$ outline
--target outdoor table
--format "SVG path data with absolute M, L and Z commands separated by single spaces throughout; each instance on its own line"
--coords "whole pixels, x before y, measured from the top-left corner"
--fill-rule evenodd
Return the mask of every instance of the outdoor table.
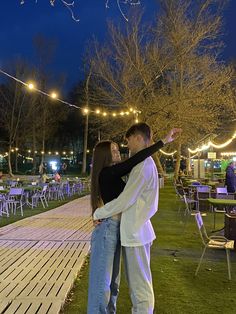
M 24 188 L 25 202 L 25 204 L 30 207 L 32 206 L 32 202 L 30 202 L 30 197 L 32 197 L 32 194 L 36 191 L 42 190 L 42 187 L 38 185 L 29 185 L 31 186 L 26 186 L 22 187 Z
M 204 184 L 191 184 L 187 186 L 191 188 L 196 188 L 200 187 L 207 186 L 206 184 L 202 185 Z
M 0 194 L 7 194 L 9 191 L 9 189 L 1 189 L 0 192 Z
M 229 209 L 232 207 L 236 207 L 236 200 L 228 199 L 219 199 L 209 198 L 207 199 L 211 206 L 212 207 L 220 207 L 224 206 L 226 207 L 226 211 L 229 212 Z
M 38 185 L 31 185 L 29 186 L 23 186 L 24 190 L 25 191 L 29 191 L 29 192 L 37 190 L 41 190 L 42 188 L 42 186 Z
M 230 209 L 234 207 L 236 207 L 236 200 L 228 199 L 220 199 L 208 198 L 208 202 L 210 203 L 212 210 L 213 208 L 214 218 L 214 229 L 215 227 L 215 216 L 216 212 L 221 213 L 225 213 L 230 214 Z M 225 207 L 225 211 L 221 209 L 220 211 L 219 207 Z M 216 230 L 218 231 L 220 231 L 224 229 L 225 227 L 225 225 L 222 229 Z M 218 209 L 215 212 L 214 208 Z M 215 230 L 214 230 L 215 233 L 217 231 Z

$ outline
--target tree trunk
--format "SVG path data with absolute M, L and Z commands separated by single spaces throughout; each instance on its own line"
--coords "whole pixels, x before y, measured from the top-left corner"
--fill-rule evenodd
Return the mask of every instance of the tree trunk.
M 35 154 L 36 148 L 36 136 L 35 127 L 33 123 L 33 140 L 32 151 L 33 161 L 33 165 L 32 174 L 36 174 L 37 173 L 36 156 L 36 152 Z
M 11 144 L 8 149 L 8 173 L 12 178 L 14 176 L 12 172 L 11 157 Z
M 191 155 L 189 151 L 188 153 L 188 157 L 186 161 L 186 167 L 187 175 L 191 175 Z
M 174 174 L 174 178 L 177 179 L 178 177 L 179 172 L 180 168 L 181 152 L 181 143 L 179 142 L 178 144 L 176 158 L 175 170 Z
M 159 174 L 164 177 L 164 170 L 161 163 L 159 158 L 158 153 L 153 154 L 152 156 L 157 167 L 158 173 Z
M 19 172 L 18 171 L 18 151 L 15 151 L 15 173 Z
M 86 114 L 85 126 L 84 131 L 84 137 L 83 154 L 83 159 L 82 170 L 82 174 L 86 174 L 86 170 L 87 158 L 87 149 L 88 133 L 88 114 Z

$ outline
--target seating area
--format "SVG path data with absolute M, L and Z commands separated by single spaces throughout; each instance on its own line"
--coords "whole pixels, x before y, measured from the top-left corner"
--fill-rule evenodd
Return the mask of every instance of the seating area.
M 0 217 L 3 216 L 9 217 L 11 215 L 16 215 L 18 211 L 24 217 L 24 208 L 28 207 L 33 209 L 38 207 L 40 204 L 44 208 L 48 207 L 49 202 L 54 200 L 61 201 L 65 200 L 65 198 L 71 197 L 75 195 L 80 195 L 84 193 L 90 191 L 90 181 L 86 178 L 69 178 L 65 179 L 60 182 L 56 182 L 53 180 L 47 183 L 41 184 L 32 178 L 31 181 L 27 180 L 20 180 L 19 178 L 15 180 L 7 180 L 0 183 Z
M 199 184 L 195 184 L 193 190 L 193 186 L 191 183 L 190 187 L 184 187 L 183 183 L 174 181 L 174 186 L 177 197 L 180 201 L 178 213 L 180 213 L 181 206 L 184 209 L 184 215 L 189 217 L 191 215 L 195 216 L 195 218 L 204 248 L 198 265 L 196 270 L 195 275 L 197 275 L 207 248 L 218 249 L 224 249 L 226 253 L 228 272 L 228 277 L 231 281 L 231 271 L 230 254 L 230 250 L 234 250 L 234 240 L 227 239 L 224 235 L 214 235 L 208 236 L 207 232 L 204 225 L 202 215 L 206 216 L 208 211 L 209 214 L 213 214 L 214 221 L 213 226 L 213 230 L 215 230 L 216 224 L 216 213 L 226 214 L 230 209 L 227 207 L 230 205 L 230 201 L 235 202 L 236 207 L 235 194 L 231 194 L 227 192 L 227 188 L 223 187 L 217 187 L 214 191 L 211 186 Z M 204 209 L 203 211 L 202 202 L 204 202 Z M 184 202 L 184 206 L 180 205 Z M 185 226 L 186 224 L 187 218 L 185 221 Z M 201 213 L 200 208 L 202 211 Z M 218 230 L 221 231 L 222 229 Z

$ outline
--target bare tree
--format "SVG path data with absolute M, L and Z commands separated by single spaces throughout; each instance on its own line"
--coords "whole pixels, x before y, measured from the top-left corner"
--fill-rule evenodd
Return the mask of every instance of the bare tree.
M 22 131 L 23 130 L 25 121 L 23 117 L 25 112 L 27 111 L 27 104 L 26 95 L 27 91 L 25 87 L 20 83 L 11 80 L 6 82 L 6 84 L 1 86 L 0 91 L 0 123 L 7 133 L 8 153 L 8 167 L 9 175 L 13 177 L 12 164 L 12 151 L 15 151 L 16 157 L 18 153 L 16 145 L 18 143 L 23 139 L 25 135 Z M 26 65 L 23 62 L 19 61 L 16 64 L 15 73 L 17 77 L 25 77 L 28 72 Z M 17 171 L 17 159 L 16 162 L 15 160 Z
M 125 30 L 110 24 L 110 42 L 101 46 L 95 45 L 94 70 L 93 75 L 99 96 L 99 100 L 108 105 L 117 104 L 121 107 L 135 107 L 142 111 L 142 119 L 152 126 L 155 135 L 161 136 L 170 128 L 174 126 L 182 127 L 183 135 L 172 147 L 177 148 L 177 158 L 175 175 L 178 174 L 182 149 L 208 133 L 217 130 L 222 121 L 220 117 L 222 113 L 226 115 L 233 114 L 233 93 L 231 84 L 234 73 L 232 67 L 224 64 L 220 59 L 219 53 L 223 46 L 221 39 L 222 21 L 222 8 L 226 1 L 218 0 L 202 0 L 197 2 L 188 0 L 160 0 L 161 13 L 157 18 L 156 25 L 141 26 L 141 15 L 135 17 L 127 26 Z M 115 128 L 113 124 L 113 135 L 125 127 L 121 124 Z

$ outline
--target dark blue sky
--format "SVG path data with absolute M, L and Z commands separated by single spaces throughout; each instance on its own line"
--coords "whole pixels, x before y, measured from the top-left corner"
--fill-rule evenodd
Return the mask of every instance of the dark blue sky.
M 80 22 L 73 21 L 68 10 L 57 0 L 54 7 L 51 6 L 49 0 L 38 0 L 37 4 L 34 0 L 25 0 L 25 5 L 20 5 L 20 0 L 1 0 L 0 7 L 0 68 L 18 56 L 27 59 L 31 62 L 35 62 L 35 55 L 32 43 L 32 38 L 39 33 L 52 39 L 56 42 L 56 49 L 53 61 L 49 68 L 57 78 L 61 74 L 66 74 L 66 81 L 65 85 L 67 89 L 73 85 L 81 76 L 81 60 L 84 50 L 86 42 L 94 35 L 100 41 L 104 39 L 107 31 L 106 20 L 111 19 L 118 23 L 126 23 L 119 11 L 116 4 L 116 0 L 110 0 L 109 4 L 110 8 L 105 9 L 105 0 L 75 0 L 75 6 L 74 11 L 76 16 L 80 18 Z M 231 0 L 225 13 L 225 35 L 224 39 L 226 46 L 223 56 L 226 59 L 236 58 L 236 37 L 234 32 L 236 24 L 236 0 Z M 145 7 L 145 19 L 152 19 L 157 7 L 155 0 L 140 0 L 141 6 Z

